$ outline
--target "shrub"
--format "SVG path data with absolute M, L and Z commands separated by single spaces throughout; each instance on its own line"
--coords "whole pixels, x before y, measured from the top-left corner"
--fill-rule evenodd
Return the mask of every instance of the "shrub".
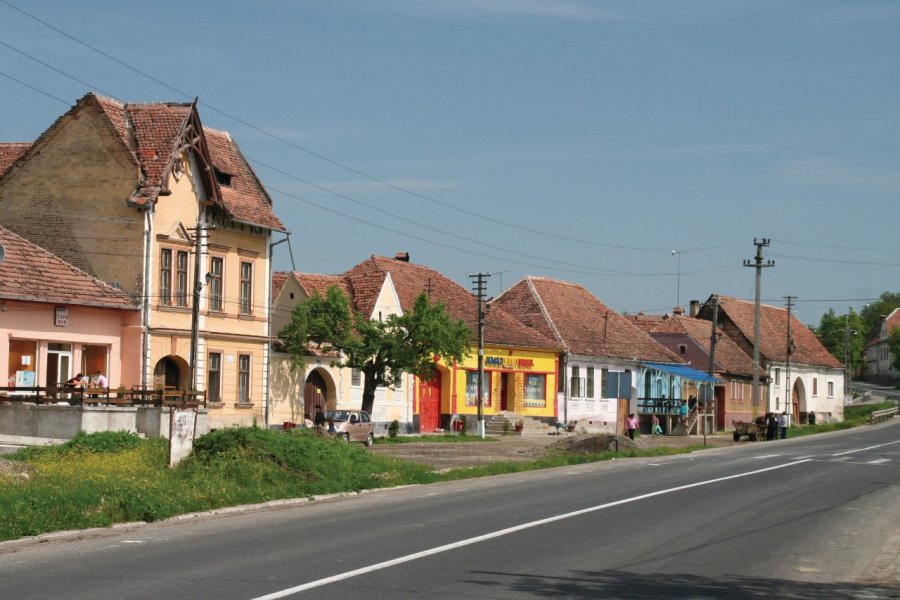
M 396 438 L 398 434 L 400 425 L 398 420 L 394 419 L 390 424 L 388 430 L 388 434 L 390 438 Z

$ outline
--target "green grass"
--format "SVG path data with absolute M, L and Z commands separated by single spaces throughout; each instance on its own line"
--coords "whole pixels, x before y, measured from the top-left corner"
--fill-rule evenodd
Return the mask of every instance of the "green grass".
M 54 531 L 109 526 L 117 522 L 154 521 L 185 513 L 274 500 L 412 484 L 421 484 L 582 464 L 616 458 L 647 457 L 693 452 L 703 447 L 638 449 L 592 454 L 550 452 L 531 462 L 503 462 L 436 473 L 430 467 L 370 453 L 363 446 L 321 437 L 308 430 L 275 431 L 253 428 L 235 428 L 216 431 L 196 439 L 192 455 L 176 468 L 168 468 L 167 441 L 159 439 L 144 440 L 133 434 L 114 432 L 80 435 L 62 446 L 28 448 L 6 458 L 29 465 L 29 478 L 0 475 L 0 541 Z M 791 436 L 848 428 L 865 422 L 871 411 L 894 406 L 890 404 L 847 408 L 844 423 L 791 427 Z M 453 443 L 495 441 L 487 437 L 449 435 L 403 436 L 378 443 L 441 442 Z
M 790 427 L 788 431 L 788 437 L 797 437 L 811 434 L 842 430 L 853 428 L 867 423 L 869 415 L 874 411 L 887 409 L 896 407 L 897 405 L 891 401 L 877 404 L 853 406 L 848 406 L 844 408 L 844 419 L 842 422 L 828 423 L 818 423 L 814 425 L 803 424 Z

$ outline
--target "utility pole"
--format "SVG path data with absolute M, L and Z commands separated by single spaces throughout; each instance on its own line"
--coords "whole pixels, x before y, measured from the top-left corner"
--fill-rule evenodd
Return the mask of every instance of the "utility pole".
M 491 274 L 489 273 L 479 272 L 474 274 L 470 274 L 469 278 L 473 280 L 473 290 L 477 299 L 478 352 L 477 362 L 477 435 L 482 438 L 485 438 L 485 427 L 483 407 L 483 385 L 484 363 L 484 324 L 485 312 L 484 301 L 486 294 L 486 280 Z
M 712 296 L 713 304 L 713 310 L 712 327 L 710 341 L 709 363 L 708 374 L 711 380 L 709 384 L 712 398 L 713 416 L 713 430 L 716 431 L 716 417 L 717 413 L 716 409 L 715 388 L 715 384 L 713 380 L 715 376 L 715 354 L 718 337 L 718 296 Z M 707 422 L 704 420 L 704 447 L 706 444 L 706 438 Z
M 770 239 L 764 238 L 760 240 L 754 239 L 754 244 L 757 248 L 754 260 L 744 260 L 743 267 L 755 267 L 755 299 L 754 332 L 753 374 L 752 393 L 752 403 L 754 415 L 760 403 L 760 391 L 759 387 L 760 371 L 759 359 L 760 315 L 761 276 L 762 268 L 774 266 L 774 261 L 770 260 L 764 262 L 762 251 L 763 247 L 767 247 L 770 243 Z
M 793 388 L 791 380 L 791 361 L 794 348 L 794 343 L 792 337 L 792 303 L 797 297 L 789 295 L 784 297 L 787 301 L 787 329 L 786 352 L 785 406 L 785 413 L 787 408 L 791 408 L 791 418 L 793 418 L 792 390 Z
M 192 301 L 192 309 L 190 355 L 190 374 L 189 385 L 191 390 L 197 390 L 196 368 L 198 363 L 197 356 L 199 341 L 199 315 L 202 284 L 200 276 L 202 247 L 203 237 L 206 233 L 204 227 L 201 222 L 202 218 L 202 213 L 198 218 L 197 226 L 193 229 L 194 235 L 194 283 Z
M 685 250 L 678 250 L 671 250 L 671 254 L 678 257 L 677 284 L 676 309 L 680 308 L 680 288 L 681 266 L 681 255 L 687 251 Z
M 850 328 L 849 321 L 850 312 L 845 317 L 845 388 L 849 387 L 850 380 L 852 376 L 853 369 L 851 363 L 851 349 L 850 345 L 851 341 L 851 335 L 855 335 L 857 331 Z M 848 307 L 849 311 L 852 311 L 852 307 Z

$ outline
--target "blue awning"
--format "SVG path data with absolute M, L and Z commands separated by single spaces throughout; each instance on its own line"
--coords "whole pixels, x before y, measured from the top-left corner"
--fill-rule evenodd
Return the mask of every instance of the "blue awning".
M 693 381 L 698 381 L 710 383 L 721 383 L 723 380 L 714 377 L 710 377 L 708 373 L 703 372 L 686 365 L 663 364 L 657 363 L 641 363 L 645 366 L 686 378 Z

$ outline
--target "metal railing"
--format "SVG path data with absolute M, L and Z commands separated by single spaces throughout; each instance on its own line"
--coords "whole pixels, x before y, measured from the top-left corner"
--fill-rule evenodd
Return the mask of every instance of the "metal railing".
M 876 423 L 885 420 L 889 419 L 893 419 L 898 413 L 898 407 L 892 407 L 892 408 L 875 411 L 869 414 L 868 421 L 871 423 Z

